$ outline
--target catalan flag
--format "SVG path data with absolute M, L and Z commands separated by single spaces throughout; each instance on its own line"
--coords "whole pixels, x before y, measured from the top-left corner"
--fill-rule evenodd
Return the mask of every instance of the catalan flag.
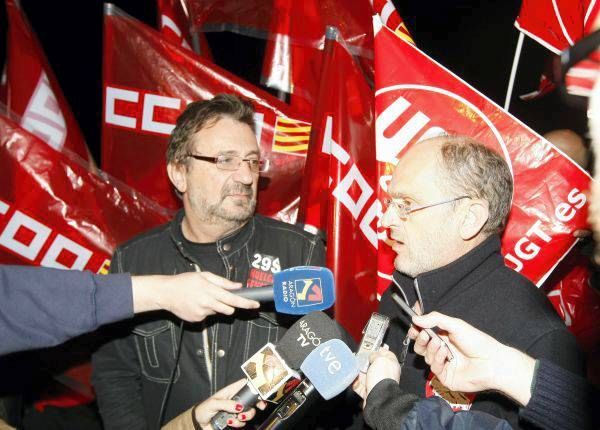
M 310 123 L 290 118 L 282 117 L 278 117 L 276 123 L 272 151 L 277 152 L 306 157 L 307 152 L 311 126 Z

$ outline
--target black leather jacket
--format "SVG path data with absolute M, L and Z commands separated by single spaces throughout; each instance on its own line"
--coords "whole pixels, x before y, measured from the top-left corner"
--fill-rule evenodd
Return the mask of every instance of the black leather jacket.
M 118 337 L 102 346 L 93 356 L 93 383 L 96 390 L 99 407 L 106 429 L 156 429 L 161 402 L 175 361 L 175 353 L 180 321 L 164 312 L 152 315 L 135 318 L 132 323 L 113 328 L 112 337 Z M 273 313 L 238 311 L 234 317 L 211 317 L 201 324 L 186 324 L 182 344 L 182 352 L 165 415 L 165 422 L 213 394 L 226 385 L 242 378 L 240 365 L 266 343 L 277 341 L 291 322 Z M 256 215 L 239 231 L 216 242 L 217 251 L 223 261 L 227 278 L 242 283 L 265 276 L 274 271 L 300 265 L 323 265 L 325 259 L 323 241 L 297 227 Z M 180 225 L 184 215 L 181 210 L 172 222 L 137 237 L 116 249 L 112 262 L 112 271 L 136 274 L 172 274 L 197 270 L 203 265 L 187 251 Z

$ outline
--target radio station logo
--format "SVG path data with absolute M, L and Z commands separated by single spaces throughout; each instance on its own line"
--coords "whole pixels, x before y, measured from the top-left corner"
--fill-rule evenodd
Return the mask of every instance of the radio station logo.
M 311 279 L 294 280 L 294 288 L 296 295 L 297 305 L 298 307 L 307 306 L 323 303 L 323 296 L 320 278 L 309 278 Z

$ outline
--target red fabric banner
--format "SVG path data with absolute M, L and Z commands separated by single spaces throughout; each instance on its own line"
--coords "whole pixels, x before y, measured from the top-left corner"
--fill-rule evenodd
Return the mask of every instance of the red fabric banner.
M 17 1 L 13 0 L 6 0 L 8 23 L 7 78 L 7 91 L 6 102 L 8 109 L 21 117 L 21 126 L 39 137 L 55 149 L 67 148 L 86 160 L 93 162 L 83 136 L 53 73 L 38 41 Z
M 523 0 L 515 25 L 520 31 L 533 39 L 557 55 L 562 51 L 570 47 L 588 33 L 590 25 L 594 20 L 597 13 L 597 0 Z M 538 89 L 519 97 L 524 100 L 531 100 L 541 97 L 555 89 L 556 85 L 551 66 L 548 66 L 540 78 L 540 84 Z
M 325 46 L 318 98 L 313 119 L 310 148 L 305 169 L 299 219 L 309 231 L 316 229 L 327 233 L 327 266 L 333 271 L 336 288 L 335 318 L 358 340 L 366 322 L 376 307 L 377 219 L 380 208 L 375 191 L 377 187 L 373 114 L 373 94 L 364 77 L 337 33 L 332 29 L 328 34 Z
M 124 242 L 137 234 L 168 221 L 174 214 L 97 170 L 92 171 L 84 160 L 68 150 L 57 151 L 37 137 L 20 127 L 19 123 L 0 115 L 0 171 L 4 175 L 0 187 L 0 264 L 43 266 L 63 269 L 86 270 L 96 273 L 104 274 L 108 272 L 111 256 L 117 244 Z M 89 402 L 94 398 L 89 379 L 89 363 L 84 364 L 57 377 L 64 387 L 46 394 L 36 407 L 42 407 L 49 404 L 57 406 L 70 406 Z
M 6 105 L 7 101 L 7 90 L 8 92 L 7 83 L 7 70 L 6 63 L 3 67 L 2 72 L 0 75 L 0 104 Z M 4 113 L 3 111 L 4 107 L 0 105 L 0 113 Z
M 5 116 L 0 116 L 0 170 L 4 176 L 0 186 L 0 263 L 41 266 L 65 269 L 86 270 L 96 273 L 107 273 L 112 253 L 117 244 L 124 242 L 136 234 L 169 220 L 173 213 L 110 178 L 101 172 L 93 173 L 81 158 L 68 151 L 58 152 Z
M 600 341 L 600 293 L 591 287 L 592 268 L 590 271 L 590 259 L 576 248 L 565 260 L 561 262 L 546 284 L 551 287 L 547 295 L 558 313 L 564 321 L 569 330 L 575 335 L 580 345 L 586 352 L 590 352 L 597 347 Z
M 540 285 L 575 243 L 573 231 L 587 228 L 587 198 L 585 194 L 590 185 L 590 176 L 548 142 L 463 81 L 410 44 L 398 37 L 375 19 L 376 119 L 377 158 L 380 163 L 379 172 L 382 198 L 393 167 L 402 151 L 426 137 L 438 135 L 442 132 L 468 135 L 488 145 L 504 156 L 513 174 L 514 188 L 512 207 L 502 244 L 506 264 Z M 385 244 L 386 233 L 383 229 L 378 256 L 378 268 L 381 278 L 379 286 L 380 294 L 389 285 L 388 279 L 393 270 L 393 251 Z
M 196 52 L 193 48 L 194 44 L 190 32 L 190 25 L 189 18 L 184 7 L 183 0 L 157 0 L 158 22 L 160 31 L 167 40 L 174 44 Z M 193 35 L 197 38 L 198 47 L 200 55 L 212 61 L 212 56 L 209 46 L 203 33 L 197 32 Z
M 557 55 L 583 37 L 589 17 L 592 13 L 596 0 L 523 0 L 515 25 L 518 29 Z
M 399 37 L 410 43 L 415 44 L 403 20 L 397 11 L 391 0 L 369 0 L 375 13 L 379 15 L 384 25 L 392 30 Z
M 326 25 L 338 27 L 353 54 L 361 55 L 361 66 L 366 69 L 372 79 L 373 68 L 372 59 L 372 35 L 370 19 L 373 10 L 368 0 L 308 0 L 299 2 L 290 0 L 233 0 L 226 2 L 211 0 L 186 0 L 194 23 L 205 31 L 232 31 L 255 37 L 262 37 L 268 39 L 263 63 L 262 80 L 265 85 L 290 94 L 290 105 L 300 112 L 311 115 L 316 100 Z
M 291 110 L 289 106 L 263 91 L 254 87 L 204 59 L 167 41 L 158 32 L 109 5 L 105 13 L 104 74 L 104 101 L 102 161 L 105 170 L 166 207 L 177 208 L 181 204 L 173 191 L 166 173 L 165 156 L 169 135 L 179 114 L 189 102 L 213 97 L 217 93 L 234 93 L 252 100 L 256 109 L 257 137 L 263 156 L 270 159 L 270 170 L 260 176 L 258 212 L 287 221 L 295 222 L 310 127 L 309 119 Z

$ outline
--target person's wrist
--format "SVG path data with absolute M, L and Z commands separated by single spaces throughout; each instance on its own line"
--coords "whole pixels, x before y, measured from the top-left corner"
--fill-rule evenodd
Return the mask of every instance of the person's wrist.
M 494 363 L 495 371 L 489 388 L 495 390 L 499 391 L 517 401 L 520 405 L 525 406 L 529 401 L 531 397 L 531 384 L 535 369 L 535 360 L 518 350 L 507 346 L 503 346 L 495 357 Z
M 194 429 L 195 430 L 203 430 L 203 429 L 196 414 L 199 404 L 195 406 L 191 409 L 192 422 Z

